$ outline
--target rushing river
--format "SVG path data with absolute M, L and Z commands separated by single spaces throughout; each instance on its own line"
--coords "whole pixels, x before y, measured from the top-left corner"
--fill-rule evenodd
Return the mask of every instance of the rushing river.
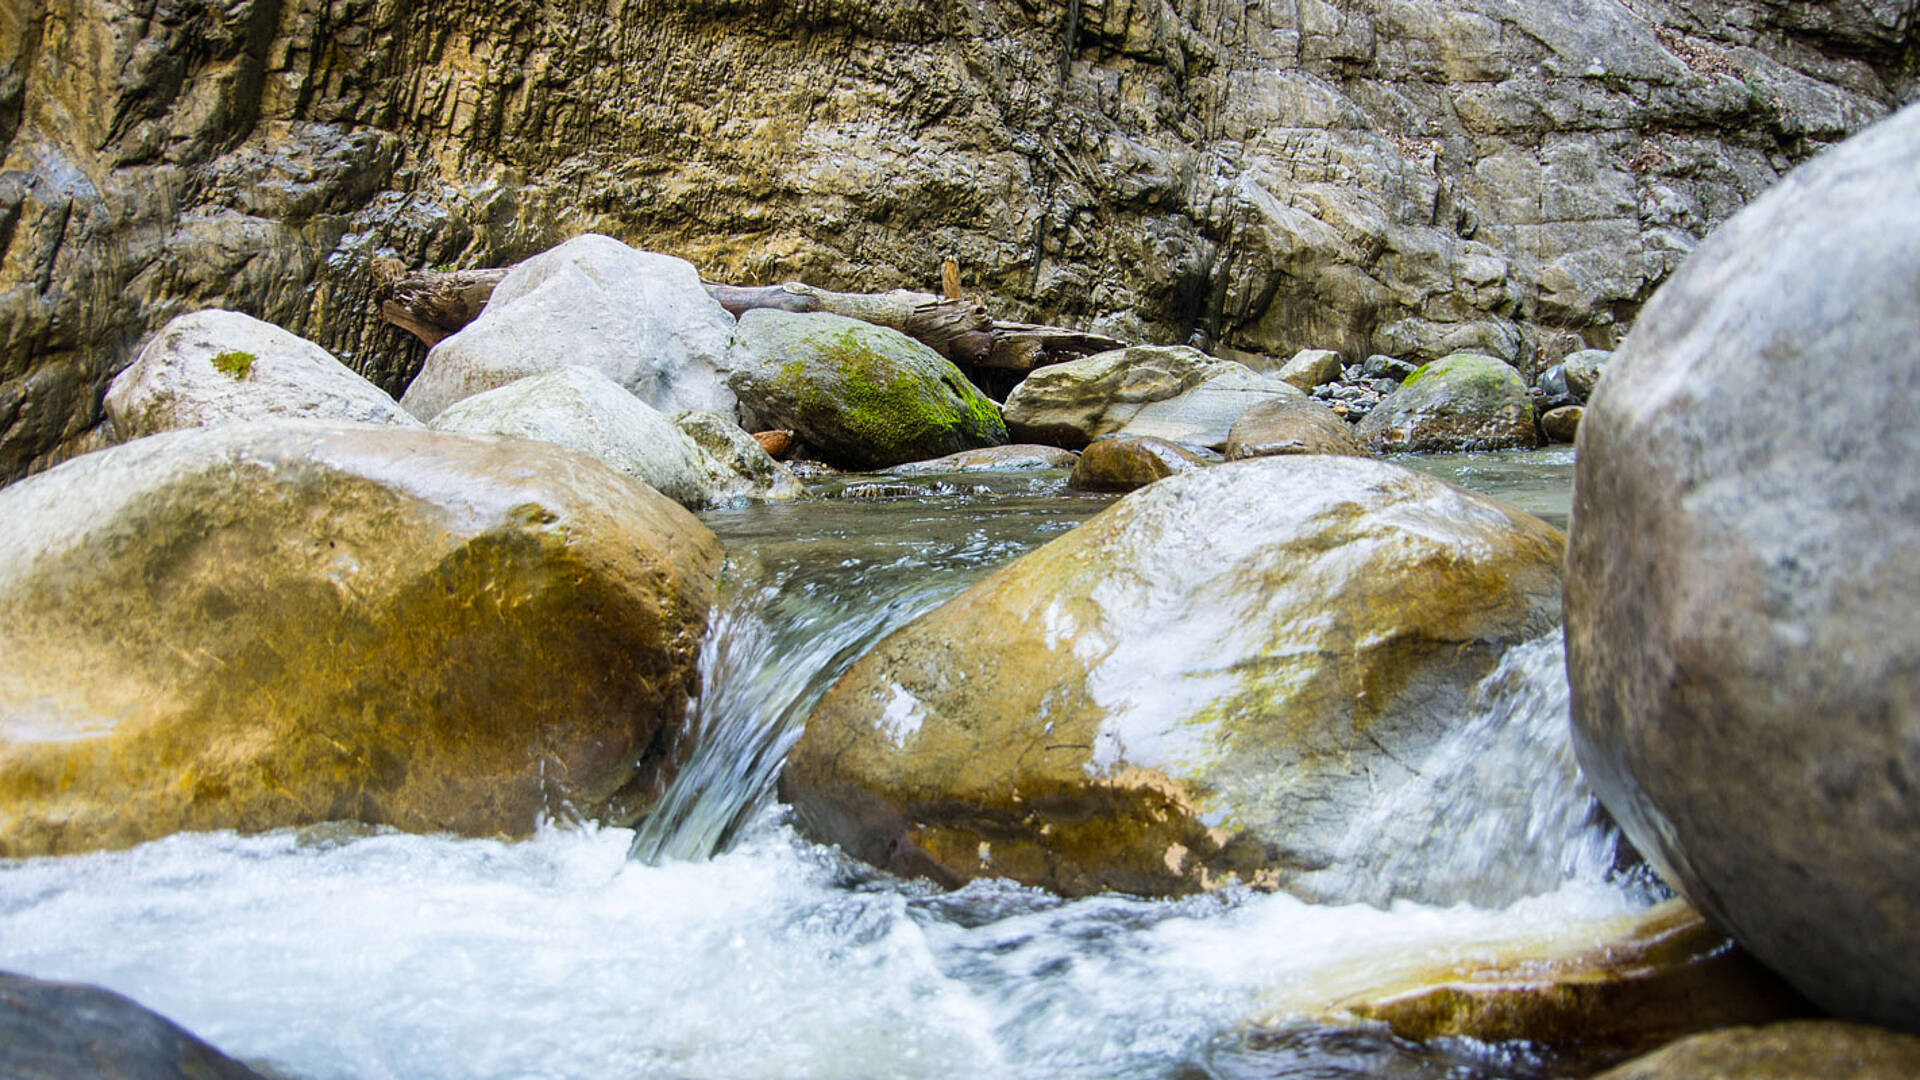
M 1287 896 L 1232 891 L 1178 902 L 1099 897 L 1070 901 L 995 881 L 948 893 L 874 872 L 795 836 L 771 794 L 780 759 L 825 687 L 871 643 L 1009 560 L 1085 520 L 1108 500 L 1064 492 L 1059 473 L 828 484 L 835 498 L 707 515 L 731 551 L 719 614 L 702 661 L 707 686 L 690 717 L 702 745 L 643 831 L 550 825 L 521 843 L 403 835 L 334 825 L 255 836 L 183 834 L 123 852 L 0 862 L 0 968 L 110 986 L 172 1017 L 228 1052 L 282 1076 L 302 1078 L 926 1078 L 1477 1077 L 1546 1075 L 1554 1064 L 1521 1046 L 1403 1043 L 1377 1030 L 1288 1021 L 1285 1006 L 1412 957 L 1476 955 L 1645 905 L 1647 896 L 1612 877 L 1613 833 L 1597 818 L 1565 752 L 1565 694 L 1556 641 L 1521 646 L 1484 685 L 1478 710 L 1425 764 L 1428 786 L 1354 828 L 1405 827 L 1438 872 L 1485 884 L 1486 907 L 1314 906 Z M 1564 522 L 1565 488 L 1548 456 L 1517 502 Z M 1507 469 L 1489 461 L 1431 467 L 1496 470 L 1509 498 L 1528 461 Z

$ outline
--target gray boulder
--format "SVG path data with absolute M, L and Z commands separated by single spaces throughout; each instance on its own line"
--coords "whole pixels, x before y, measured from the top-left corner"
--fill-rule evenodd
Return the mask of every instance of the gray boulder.
M 1533 409 L 1525 382 L 1515 368 L 1494 357 L 1472 353 L 1455 353 L 1421 367 L 1367 415 L 1356 434 L 1377 452 L 1421 451 L 1446 452 L 1533 447 L 1537 442 Z
M 736 402 L 726 385 L 725 362 L 735 320 L 706 292 L 694 267 L 682 259 L 634 249 L 608 237 L 588 233 L 517 264 L 498 284 L 481 315 L 465 328 L 434 346 L 400 402 L 415 415 L 426 421 L 457 401 L 554 368 L 572 365 L 594 368 L 661 413 L 704 408 L 731 416 Z
M 1920 620 L 1920 470 L 1920 112 L 1912 107 L 1800 169 L 1713 235 L 1651 302 L 1590 403 L 1580 430 L 1567 584 L 1567 637 L 1577 749 L 1594 788 L 1633 841 L 1697 907 L 1818 1004 L 1842 1016 L 1920 1030 Z M 1873 407 L 1861 409 L 1854 386 L 1874 387 Z M 1824 360 L 1845 357 L 1845 379 Z
M 830 463 L 844 468 L 875 469 L 1008 442 L 999 408 L 968 381 L 955 366 L 925 345 L 895 330 L 836 315 L 752 309 L 741 319 L 731 352 L 731 385 L 741 404 L 760 424 L 791 430 Z
M 85 1077 L 95 1080 L 265 1080 L 261 1076 L 155 1012 L 119 994 L 96 986 L 43 980 L 0 971 L 0 1075 L 15 1080 L 63 1080 Z
M 175 317 L 145 346 L 135 363 L 115 378 L 105 398 L 106 410 L 120 439 L 133 439 L 170 430 L 254 420 L 302 418 L 419 426 L 419 422 L 383 391 L 346 367 L 320 346 L 271 324 L 237 312 L 209 309 Z
M 434 430 L 465 434 L 507 435 L 547 442 L 579 450 L 648 485 L 682 505 L 698 509 L 733 494 L 724 488 L 735 477 L 668 419 L 595 370 L 571 366 L 548 371 L 460 401 L 439 413 L 429 425 Z

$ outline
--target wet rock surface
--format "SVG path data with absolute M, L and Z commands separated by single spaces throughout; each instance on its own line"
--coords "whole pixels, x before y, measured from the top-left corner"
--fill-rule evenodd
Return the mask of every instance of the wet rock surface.
M 419 426 L 419 422 L 387 395 L 316 345 L 272 325 L 234 312 L 208 310 L 181 316 L 168 323 L 142 351 L 136 363 L 116 377 L 104 401 L 117 438 L 125 440 L 182 428 L 271 419 L 309 419 Z
M 1108 889 L 1145 895 L 1189 892 L 1232 879 L 1281 885 L 1329 864 L 1356 810 L 1412 777 L 1405 765 L 1462 716 L 1467 697 L 1507 647 L 1556 625 L 1561 536 L 1537 520 L 1399 467 L 1349 457 L 1293 456 L 1227 464 L 1152 484 L 879 643 L 824 698 L 789 759 L 782 790 L 811 834 L 881 866 L 947 883 L 998 875 L 1076 895 Z
M 750 9 L 685 1 L 627 9 L 569 0 L 535 10 L 458 0 L 430 6 L 247 0 L 220 8 L 93 0 L 38 0 L 0 15 L 0 218 L 10 239 L 0 270 L 0 477 L 14 477 L 84 446 L 106 385 L 150 333 L 183 310 L 230 306 L 312 338 L 395 395 L 419 365 L 420 347 L 376 318 L 377 257 L 415 268 L 504 265 L 589 230 L 689 259 L 709 278 L 755 284 L 796 279 L 851 291 L 932 285 L 943 253 L 956 255 L 968 287 L 1009 317 L 1086 324 L 1147 340 L 1184 341 L 1198 328 L 1224 345 L 1281 357 L 1308 346 L 1426 360 L 1468 347 L 1525 362 L 1546 327 L 1610 347 L 1622 324 L 1708 230 L 1801 160 L 1886 112 L 1913 89 L 1912 13 L 1897 5 L 1765 3 L 1285 2 L 1248 10 L 1105 3 L 1037 9 L 1001 0 L 967 8 L 905 0 Z
M 1920 307 L 1920 109 L 1909 109 L 1801 170 L 1719 231 L 1656 299 L 1601 382 L 1580 429 L 1567 583 L 1567 639 L 1577 745 L 1585 773 L 1630 838 L 1705 914 L 1818 1003 L 1842 1016 L 1914 1029 L 1920 1018 L 1920 809 L 1920 647 L 1910 598 L 1920 591 L 1920 473 Z M 1863 414 L 1844 387 L 1852 378 L 1877 388 L 1879 406 Z M 1846 356 L 1850 380 L 1835 380 L 1810 358 Z
M 1455 963 L 1358 957 L 1338 997 L 1324 1003 L 1282 998 L 1268 1006 L 1278 1017 L 1309 1012 L 1335 1020 L 1384 1023 L 1399 1037 L 1422 1043 L 1457 1036 L 1494 1044 L 1518 1040 L 1559 1051 L 1561 1071 L 1583 1061 L 1589 1071 L 1691 1034 L 1737 1024 L 1758 1024 L 1810 1015 L 1812 1007 L 1784 983 L 1738 949 L 1682 901 L 1670 900 L 1637 912 L 1566 927 L 1535 937 L 1520 935 L 1457 951 Z
M 730 355 L 731 382 L 742 409 L 759 423 L 789 429 L 832 464 L 849 469 L 878 469 L 1008 442 L 999 407 L 981 393 L 955 366 L 925 345 L 894 330 L 835 315 L 753 310 L 742 316 Z
M 387 824 L 411 831 L 527 835 L 542 812 L 626 818 L 642 809 L 669 768 L 720 561 L 718 540 L 678 505 L 587 456 L 540 442 L 366 426 L 278 422 L 162 434 L 79 459 L 0 493 L 0 850 L 11 856 L 121 847 L 181 830 L 257 830 L 340 818 Z
M 120 994 L 89 985 L 49 981 L 0 971 L 0 1074 L 14 1080 L 217 1080 L 267 1080 L 253 1070 L 232 1059 L 170 1021 Z

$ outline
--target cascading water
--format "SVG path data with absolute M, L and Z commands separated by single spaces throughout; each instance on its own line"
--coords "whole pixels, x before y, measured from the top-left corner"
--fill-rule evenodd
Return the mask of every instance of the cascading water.
M 981 1075 L 1027 1078 L 1481 1078 L 1553 1075 L 1554 1063 L 1519 1048 L 1456 1041 L 1414 1045 L 1274 1003 L 1327 1001 L 1329 990 L 1426 956 L 1481 955 L 1639 908 L 1648 898 L 1606 878 L 1605 826 L 1589 821 L 1585 792 L 1565 782 L 1560 675 L 1550 641 L 1516 650 L 1482 690 L 1486 707 L 1420 766 L 1433 790 L 1406 793 L 1355 830 L 1414 820 L 1429 837 L 1419 871 L 1496 883 L 1504 907 L 1324 905 L 1235 889 L 1174 902 L 1103 896 L 1071 900 L 992 880 L 949 893 L 879 874 L 792 834 L 769 795 L 777 764 L 814 699 L 868 643 L 1096 511 L 1105 501 L 1064 494 L 1056 475 L 920 487 L 920 497 L 768 507 L 710 516 L 732 553 L 684 774 L 645 830 L 552 826 L 517 844 L 336 826 L 255 835 L 181 834 L 127 851 L 0 862 L 0 966 L 38 976 L 98 983 L 135 997 L 234 1054 L 295 1080 L 457 1078 L 942 1078 Z

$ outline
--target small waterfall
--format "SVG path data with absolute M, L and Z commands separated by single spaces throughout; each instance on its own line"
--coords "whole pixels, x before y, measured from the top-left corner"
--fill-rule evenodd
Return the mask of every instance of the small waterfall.
M 723 601 L 700 652 L 701 691 L 690 707 L 686 724 L 695 751 L 636 833 L 630 857 L 654 866 L 668 860 L 703 860 L 727 849 L 740 828 L 769 803 L 784 757 L 802 732 L 805 718 L 835 679 L 879 638 L 944 598 L 918 591 L 892 596 L 871 607 L 851 605 L 781 603 L 792 583 L 790 573 L 773 579 L 738 584 Z
M 1606 882 L 1615 865 L 1620 836 L 1591 793 L 1575 761 L 1570 740 L 1570 704 L 1562 636 L 1557 630 L 1512 649 L 1476 689 L 1471 715 L 1420 762 L 1417 779 L 1383 796 L 1350 827 L 1334 867 L 1314 877 L 1314 887 L 1383 904 L 1398 897 L 1495 907 L 1556 889 L 1567 882 Z

